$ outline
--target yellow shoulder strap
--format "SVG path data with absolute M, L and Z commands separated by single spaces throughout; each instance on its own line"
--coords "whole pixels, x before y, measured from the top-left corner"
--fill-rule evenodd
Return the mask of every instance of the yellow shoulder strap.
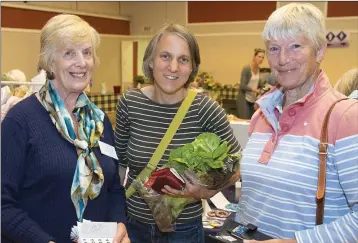
M 155 170 L 161 158 L 170 142 L 176 133 L 176 132 L 184 118 L 188 110 L 196 95 L 196 91 L 191 89 L 190 88 L 186 97 L 179 108 L 170 125 L 165 134 L 154 153 L 151 158 L 148 164 L 141 172 L 137 177 L 136 180 L 140 180 L 144 182 L 145 179 L 149 177 L 151 173 Z M 135 191 L 132 183 L 126 191 L 126 197 L 129 198 Z

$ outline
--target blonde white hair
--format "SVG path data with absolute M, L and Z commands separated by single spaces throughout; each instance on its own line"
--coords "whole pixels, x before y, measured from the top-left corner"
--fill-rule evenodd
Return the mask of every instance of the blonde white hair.
M 312 42 L 313 46 L 316 51 L 326 44 L 325 31 L 326 33 L 324 15 L 318 8 L 311 4 L 305 3 L 291 3 L 279 8 L 272 13 L 268 19 L 266 23 L 262 34 L 262 38 L 266 44 L 270 40 L 289 39 L 293 39 L 300 36 L 304 36 L 305 37 Z
M 54 61 L 56 51 L 67 47 L 74 46 L 79 44 L 83 44 L 87 42 L 91 43 L 94 62 L 95 66 L 99 66 L 99 59 L 97 55 L 97 50 L 99 46 L 100 42 L 100 38 L 98 32 L 92 27 L 84 20 L 78 16 L 74 15 L 66 14 L 60 14 L 51 18 L 41 30 L 40 45 L 40 53 L 38 67 L 39 70 L 44 69 L 46 72 L 49 79 L 54 79 L 52 65 Z
M 334 87 L 336 90 L 345 95 L 348 96 L 355 90 L 358 90 L 358 68 L 354 68 L 344 73 L 340 79 L 339 79 Z

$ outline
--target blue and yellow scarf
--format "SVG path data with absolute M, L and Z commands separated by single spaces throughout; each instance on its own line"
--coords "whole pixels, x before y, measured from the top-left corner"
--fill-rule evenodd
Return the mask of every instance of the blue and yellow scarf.
M 104 118 L 104 113 L 94 104 L 89 100 L 84 92 L 79 96 L 75 107 L 73 113 L 78 123 L 78 138 L 76 135 L 73 123 L 70 114 L 67 110 L 63 101 L 49 80 L 48 80 L 39 92 L 41 102 L 44 107 L 49 113 L 52 121 L 61 135 L 76 147 L 78 154 L 78 158 L 71 189 L 71 198 L 75 207 L 78 220 L 82 223 L 83 214 L 87 204 L 88 198 L 93 199 L 99 195 L 104 181 L 104 176 L 100 165 L 93 151 L 94 146 L 98 146 L 98 142 L 103 132 L 104 128 L 103 122 Z

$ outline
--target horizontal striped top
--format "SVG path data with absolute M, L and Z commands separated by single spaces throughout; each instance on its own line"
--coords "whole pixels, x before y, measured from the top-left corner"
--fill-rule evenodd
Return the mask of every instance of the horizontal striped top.
M 119 166 L 123 168 L 129 167 L 128 180 L 126 186 L 127 189 L 131 183 L 146 166 L 174 117 L 181 103 L 173 104 L 159 104 L 151 100 L 147 97 L 138 89 L 134 89 L 126 92 L 119 100 L 117 108 L 115 136 L 115 144 L 117 153 L 119 160 Z M 203 94 L 198 93 L 195 98 L 184 119 L 158 165 L 158 168 L 167 162 L 171 150 L 177 148 L 193 141 L 199 135 L 204 132 L 214 132 L 223 140 L 227 141 L 232 145 L 231 152 L 239 152 L 240 146 L 234 136 L 233 132 L 227 119 L 225 111 L 220 107 L 218 103 L 213 101 Z M 152 214 L 145 201 L 140 198 L 136 192 L 127 200 L 128 212 L 129 216 L 144 223 L 155 224 Z M 199 202 L 187 205 L 183 212 L 177 219 L 177 223 L 187 223 L 200 217 L 202 213 L 202 205 L 200 200 Z
M 318 154 L 318 147 L 322 125 L 326 113 L 332 103 L 344 96 L 332 89 L 326 76 L 322 71 L 315 85 L 313 92 L 284 110 L 278 120 L 278 113 L 275 109 L 276 101 L 281 99 L 277 89 L 266 96 L 267 104 L 260 104 L 261 109 L 255 114 L 250 125 L 250 131 L 251 135 L 245 148 L 241 162 L 242 190 L 238 220 L 244 223 L 252 223 L 258 226 L 258 230 L 275 238 L 296 238 L 297 242 L 312 243 L 358 242 L 358 102 L 354 100 L 342 101 L 335 106 L 329 121 L 328 150 L 326 192 L 324 215 L 324 225 L 315 226 L 316 212 L 316 204 L 315 199 L 317 187 L 319 161 Z M 276 114 L 270 117 L 270 109 Z M 268 163 L 260 163 L 259 160 Z

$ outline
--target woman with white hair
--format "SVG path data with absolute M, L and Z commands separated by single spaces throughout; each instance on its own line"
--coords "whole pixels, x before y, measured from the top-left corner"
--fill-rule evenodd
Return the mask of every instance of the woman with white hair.
M 331 87 L 328 77 L 320 67 L 326 50 L 324 17 L 320 10 L 310 4 L 292 3 L 275 10 L 267 21 L 262 35 L 266 46 L 269 65 L 278 83 L 274 89 L 257 101 L 259 106 L 250 123 L 250 138 L 244 151 L 240 169 L 242 182 L 242 193 L 237 220 L 245 224 L 250 223 L 258 226 L 258 230 L 276 239 L 267 242 L 313 242 L 358 242 L 358 160 L 357 156 L 358 140 L 358 102 L 352 99 L 344 100 L 336 104 L 330 116 L 328 126 L 328 142 L 319 147 L 321 131 L 326 113 L 335 102 L 346 97 Z M 316 214 L 316 197 L 320 160 L 327 157 L 326 169 L 321 171 L 326 175 L 323 218 L 321 223 L 321 214 Z M 323 151 L 327 145 L 328 155 Z
M 129 243 L 125 222 L 125 204 L 124 189 L 120 184 L 116 160 L 107 155 L 98 147 L 100 142 L 114 146 L 114 135 L 110 120 L 100 109 L 89 100 L 84 91 L 91 79 L 93 70 L 99 63 L 97 52 L 100 40 L 97 31 L 81 18 L 74 15 L 57 15 L 49 20 L 41 31 L 39 67 L 46 70 L 48 80 L 38 93 L 34 94 L 20 102 L 11 109 L 1 124 L 1 159 L 2 163 L 1 178 L 2 187 L 1 202 L 1 243 L 16 242 L 26 243 L 35 242 L 73 242 L 70 238 L 71 227 L 85 219 L 93 221 L 108 221 L 117 223 L 117 234 L 114 243 Z

